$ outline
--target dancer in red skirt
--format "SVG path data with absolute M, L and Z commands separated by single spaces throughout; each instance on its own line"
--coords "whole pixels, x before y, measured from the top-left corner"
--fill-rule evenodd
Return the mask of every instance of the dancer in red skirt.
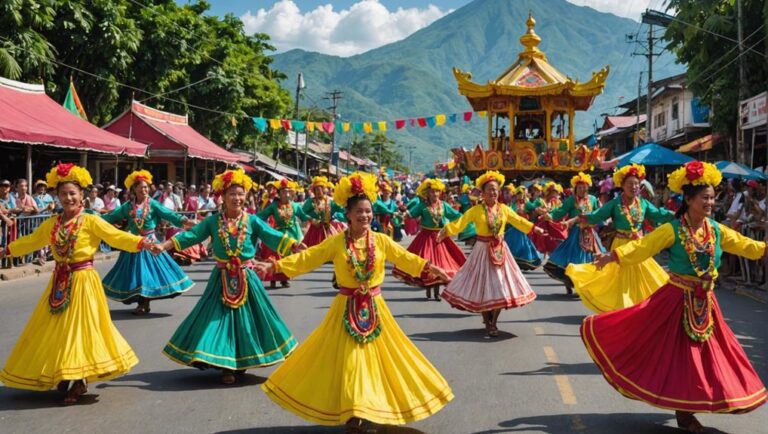
M 767 397 L 765 388 L 733 333 L 724 320 L 714 290 L 722 253 L 727 252 L 754 260 L 764 257 L 767 243 L 754 241 L 715 221 L 711 217 L 715 202 L 715 188 L 723 177 L 714 165 L 693 160 L 669 175 L 669 189 L 684 195 L 684 201 L 674 220 L 661 226 L 648 235 L 617 248 L 596 261 L 598 269 L 612 262 L 618 262 L 621 266 L 637 264 L 665 249 L 669 252 L 669 281 L 643 302 L 624 309 L 587 317 L 581 328 L 581 336 L 591 356 L 611 385 L 626 397 L 675 411 L 678 427 L 693 433 L 701 433 L 705 430 L 693 414 L 699 412 L 742 413 L 751 411 L 766 402 Z
M 444 201 L 440 200 L 440 194 L 445 191 L 445 185 L 438 179 L 425 179 L 417 189 L 417 195 L 423 199 L 407 212 L 409 217 L 421 219 L 421 230 L 408 248 L 409 252 L 413 253 L 427 260 L 434 265 L 443 269 L 451 279 L 466 261 L 463 251 L 449 238 L 440 243 L 436 241 L 438 233 L 447 223 L 461 218 L 461 214 Z M 427 299 L 430 300 L 433 291 L 435 300 L 440 300 L 440 292 L 439 287 L 441 280 L 427 272 L 416 278 L 395 267 L 392 274 L 397 278 L 411 285 L 425 288 Z
M 542 228 L 547 235 L 540 235 L 535 232 L 531 234 L 531 239 L 538 251 L 547 255 L 551 254 L 568 236 L 568 226 L 562 222 L 541 217 L 560 207 L 562 204 L 560 197 L 563 191 L 563 187 L 554 182 L 549 182 L 543 187 L 544 195 L 543 204 L 534 210 L 533 214 L 535 226 Z
M 304 244 L 309 247 L 319 244 L 330 236 L 344 229 L 344 224 L 334 219 L 336 214 L 344 212 L 344 209 L 331 200 L 328 194 L 328 189 L 333 188 L 333 184 L 325 177 L 320 176 L 312 178 L 312 183 L 310 188 L 314 196 L 306 199 L 303 206 L 303 211 L 311 218 L 311 222 L 303 240 Z

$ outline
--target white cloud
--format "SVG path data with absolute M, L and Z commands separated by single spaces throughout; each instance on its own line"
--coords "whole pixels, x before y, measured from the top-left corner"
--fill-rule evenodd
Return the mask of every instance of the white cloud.
M 310 11 L 301 11 L 293 0 L 279 0 L 269 9 L 260 8 L 253 14 L 249 9 L 241 18 L 248 33 L 268 33 L 279 52 L 296 48 L 328 54 L 343 56 L 358 54 L 404 38 L 451 12 L 451 10 L 443 10 L 431 4 L 425 8 L 400 8 L 390 11 L 377 0 L 362 0 L 354 4 L 348 9 L 335 11 L 331 4 L 321 5 Z
M 664 8 L 665 0 L 625 0 L 621 1 L 613 0 L 566 0 L 572 3 L 581 6 L 587 6 L 599 11 L 611 13 L 615 15 L 632 19 L 639 22 L 641 14 L 646 8 L 655 9 Z

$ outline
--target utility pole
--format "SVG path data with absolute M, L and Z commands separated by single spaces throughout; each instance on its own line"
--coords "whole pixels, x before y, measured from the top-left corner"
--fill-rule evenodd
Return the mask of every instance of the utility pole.
M 653 36 L 654 25 L 661 27 L 666 27 L 671 23 L 674 17 L 655 10 L 647 9 L 641 16 L 641 22 L 649 25 L 648 34 L 645 51 L 640 53 L 635 52 L 633 55 L 641 55 L 646 57 L 648 62 L 648 81 L 646 99 L 646 138 L 647 142 L 653 141 L 652 132 L 652 119 L 653 115 L 652 110 L 653 78 L 653 57 L 662 54 L 654 52 L 654 47 L 655 41 L 661 39 Z M 628 42 L 635 42 L 641 44 L 636 39 L 628 35 Z
M 334 90 L 328 93 L 328 97 L 324 97 L 325 100 L 331 100 L 331 107 L 328 108 L 332 111 L 333 117 L 332 122 L 336 122 L 338 116 L 337 111 L 339 101 L 343 98 L 343 93 L 338 90 Z M 335 174 L 338 178 L 338 158 L 335 151 L 336 137 L 336 128 L 334 128 L 331 138 L 330 163 L 335 167 Z
M 644 72 L 640 71 L 638 82 L 638 90 L 636 104 L 637 102 L 636 113 L 636 117 L 635 138 L 633 148 L 637 148 L 640 138 L 639 134 L 640 128 L 640 103 L 642 84 L 642 76 Z
M 744 61 L 743 24 L 742 5 L 742 0 L 736 0 L 737 14 L 737 32 L 739 56 L 739 101 L 746 99 L 747 93 L 746 84 L 747 82 Z M 737 125 L 738 130 L 736 137 L 736 161 L 741 164 L 746 164 L 746 149 L 743 132 L 741 128 L 741 116 L 739 116 L 739 121 Z
M 295 105 L 295 114 L 294 119 L 298 121 L 299 119 L 299 105 L 300 93 L 303 88 L 305 88 L 305 84 L 303 74 L 299 71 L 297 78 L 297 83 Z M 299 139 L 299 131 L 294 131 L 295 137 L 295 144 L 294 148 L 296 159 L 296 167 L 297 175 L 301 173 L 300 168 L 299 145 L 298 147 Z

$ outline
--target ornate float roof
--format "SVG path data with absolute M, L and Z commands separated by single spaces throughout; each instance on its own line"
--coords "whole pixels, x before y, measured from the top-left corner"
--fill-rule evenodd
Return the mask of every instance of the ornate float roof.
M 471 82 L 472 73 L 462 71 L 457 68 L 453 68 L 454 75 L 457 81 L 459 93 L 467 98 L 475 110 L 486 110 L 488 106 L 488 98 L 499 96 L 529 96 L 560 95 L 568 97 L 573 100 L 575 109 L 580 110 L 586 110 L 592 103 L 594 97 L 602 93 L 609 70 L 608 65 L 597 72 L 593 72 L 590 80 L 583 83 L 578 82 L 563 74 L 548 62 L 546 54 L 537 47 L 542 40 L 534 31 L 536 21 L 530 13 L 526 23 L 528 29 L 526 33 L 519 38 L 524 50 L 518 54 L 518 60 L 495 80 L 482 84 Z

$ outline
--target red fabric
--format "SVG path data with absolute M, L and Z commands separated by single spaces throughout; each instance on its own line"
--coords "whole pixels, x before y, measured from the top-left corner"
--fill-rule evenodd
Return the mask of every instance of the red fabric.
M 271 260 L 278 260 L 282 258 L 280 256 L 263 243 L 261 243 L 259 251 L 257 256 L 260 261 L 268 262 Z M 282 273 L 277 273 L 265 274 L 257 273 L 260 279 L 264 282 L 279 282 L 291 280 L 287 276 Z
M 302 241 L 307 247 L 311 247 L 321 243 L 323 241 L 332 235 L 340 231 L 343 226 L 341 226 L 336 222 L 332 222 L 328 225 L 320 223 L 311 223 Z
M 141 156 L 146 154 L 147 146 L 103 130 L 71 113 L 46 95 L 42 87 L 32 86 L 0 78 L 0 141 L 5 141 L 47 145 L 108 153 Z
M 473 112 L 465 112 L 464 111 L 463 116 L 464 121 L 471 121 L 473 114 Z
M 335 124 L 332 122 L 323 122 L 321 125 L 322 128 L 325 132 L 330 134 L 334 132 L 335 128 Z
M 400 129 L 404 128 L 406 124 L 406 121 L 404 120 L 396 120 L 395 123 L 395 128 L 399 130 Z
M 409 235 L 415 235 L 419 230 L 419 221 L 420 220 L 409 217 L 405 217 L 404 222 L 404 229 L 406 234 Z
M 625 309 L 587 317 L 581 328 L 581 336 L 591 356 L 611 385 L 626 396 L 658 407 L 694 412 L 744 412 L 753 410 L 764 403 L 767 397 L 764 386 L 733 333 L 723 319 L 720 308 L 713 294 L 714 332 L 703 344 L 692 341 L 684 330 L 682 322 L 684 305 L 683 289 L 668 283 L 643 302 Z
M 289 131 L 292 129 L 290 120 L 281 120 L 280 122 L 283 129 L 287 131 Z
M 568 236 L 568 231 L 566 225 L 562 223 L 553 221 L 545 221 L 539 218 L 535 225 L 545 230 L 547 234 L 541 235 L 533 231 L 529 235 L 529 237 L 538 251 L 542 253 L 549 254 L 553 252 Z
M 419 126 L 423 128 L 427 126 L 427 123 L 426 118 L 418 118 L 417 121 Z
M 453 278 L 466 261 L 466 258 L 463 252 L 450 238 L 446 238 L 440 243 L 436 242 L 438 231 L 422 229 L 408 248 L 408 251 L 417 255 L 429 261 L 434 265 L 443 269 L 450 278 Z M 438 279 L 431 277 L 426 269 L 419 277 L 415 278 L 397 268 L 393 269 L 393 275 L 397 278 L 402 280 L 410 285 L 423 287 L 435 285 L 441 283 Z

